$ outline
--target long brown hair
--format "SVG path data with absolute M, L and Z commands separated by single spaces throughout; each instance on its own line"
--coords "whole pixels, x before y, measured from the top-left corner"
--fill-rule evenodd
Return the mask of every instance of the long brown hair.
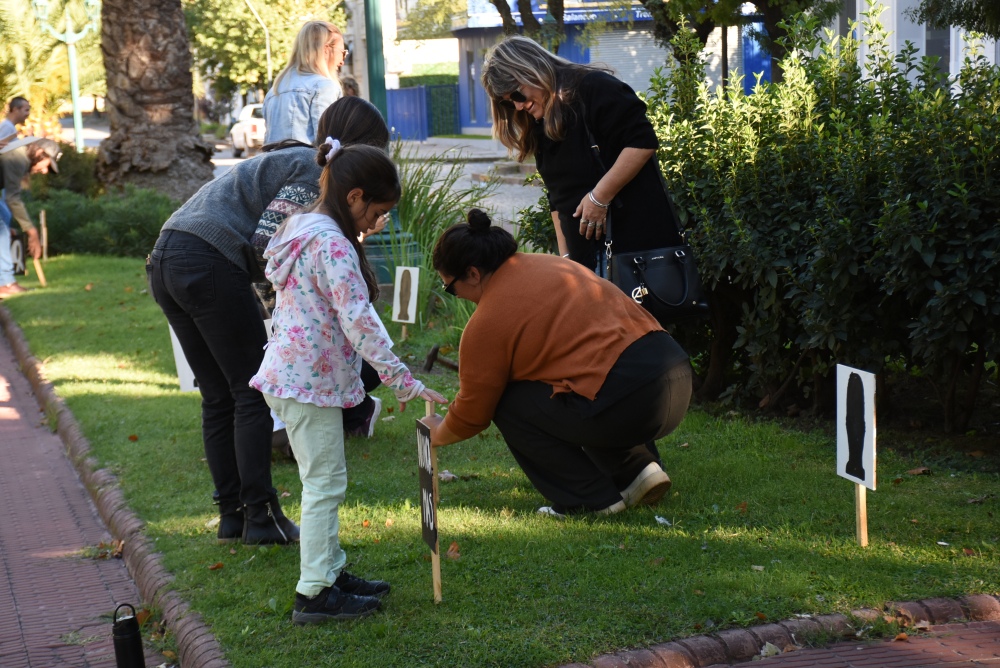
M 500 103 L 502 97 L 525 85 L 541 89 L 545 94 L 543 117 L 545 135 L 553 141 L 562 141 L 565 137 L 567 116 L 573 113 L 571 106 L 574 100 L 576 86 L 583 77 L 594 71 L 612 72 L 609 67 L 576 64 L 550 53 L 531 39 L 520 36 L 510 36 L 498 44 L 486 57 L 482 74 L 482 83 L 491 100 L 494 121 L 493 134 L 504 146 L 517 153 L 517 160 L 522 161 L 536 152 L 537 144 L 533 129 L 536 120 L 524 111 L 518 111 Z
M 384 150 L 361 144 L 341 148 L 328 159 L 328 146 L 321 147 L 317 155 L 317 163 L 324 168 L 320 180 L 320 195 L 311 210 L 320 210 L 328 214 L 336 221 L 358 255 L 362 274 L 369 292 L 369 300 L 373 302 L 378 299 L 379 292 L 376 274 L 369 263 L 362 245 L 358 240 L 359 232 L 346 196 L 354 189 L 361 188 L 366 204 L 374 202 L 397 202 L 401 194 L 401 183 L 396 168 Z

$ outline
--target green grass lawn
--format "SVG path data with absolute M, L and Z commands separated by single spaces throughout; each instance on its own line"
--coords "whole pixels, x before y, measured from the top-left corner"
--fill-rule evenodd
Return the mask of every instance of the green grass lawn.
M 414 420 L 422 414 L 422 405 L 384 415 L 372 440 L 348 440 L 349 488 L 341 514 L 341 538 L 353 573 L 392 582 L 384 613 L 356 622 L 297 629 L 289 621 L 299 561 L 295 547 L 216 546 L 210 480 L 200 441 L 199 396 L 178 391 L 166 321 L 147 292 L 142 260 L 65 256 L 46 263 L 49 287 L 5 300 L 52 383 L 78 419 L 101 465 L 112 469 L 176 580 L 175 587 L 212 626 L 234 666 L 548 666 L 713 630 L 786 618 L 798 613 L 847 612 L 896 600 L 1000 591 L 998 474 L 984 471 L 935 470 L 931 476 L 906 474 L 921 462 L 896 453 L 892 434 L 879 434 L 878 492 L 868 494 L 870 548 L 855 545 L 853 484 L 835 475 L 835 441 L 825 432 L 802 433 L 774 423 L 692 410 L 677 431 L 658 443 L 675 486 L 658 508 L 636 508 L 612 517 L 554 520 L 534 513 L 544 502 L 517 467 L 495 430 L 438 451 L 438 464 L 461 478 L 441 485 L 439 516 L 442 553 L 455 541 L 462 557 L 442 560 L 443 604 L 433 605 L 429 553 L 421 539 Z M 300 486 L 294 464 L 280 461 L 273 468 L 289 516 L 299 516 Z M 418 369 L 431 342 L 443 340 L 447 328 L 439 324 L 396 346 Z M 457 381 L 451 371 L 417 374 L 430 386 L 452 395 Z M 394 406 L 389 393 L 379 390 L 386 406 Z

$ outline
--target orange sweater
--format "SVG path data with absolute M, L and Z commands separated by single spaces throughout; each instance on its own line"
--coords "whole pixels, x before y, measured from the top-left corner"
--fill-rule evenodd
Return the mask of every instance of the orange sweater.
M 488 427 L 507 384 L 514 381 L 542 381 L 553 386 L 553 394 L 572 392 L 593 400 L 603 384 L 609 371 L 626 348 L 647 333 L 662 329 L 655 319 L 612 284 L 575 262 L 551 255 L 516 253 L 496 270 L 486 285 L 481 299 L 462 336 L 459 355 L 460 388 L 445 417 L 445 427 L 465 440 Z

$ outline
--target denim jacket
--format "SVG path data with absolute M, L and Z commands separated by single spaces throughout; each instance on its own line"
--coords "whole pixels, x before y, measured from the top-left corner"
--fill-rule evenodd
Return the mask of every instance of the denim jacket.
M 263 104 L 265 120 L 265 144 L 288 139 L 295 139 L 310 144 L 315 144 L 318 120 L 327 107 L 342 96 L 342 89 L 338 81 L 330 79 L 319 74 L 305 73 L 293 69 L 286 72 L 280 81 L 278 87 L 272 87 L 265 97 Z

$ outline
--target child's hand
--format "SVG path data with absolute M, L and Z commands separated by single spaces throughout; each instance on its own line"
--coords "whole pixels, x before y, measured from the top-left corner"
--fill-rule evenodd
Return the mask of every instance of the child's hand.
M 424 388 L 418 396 L 426 401 L 431 401 L 440 404 L 445 404 L 449 403 L 445 397 L 439 393 L 429 388 Z M 403 412 L 406 408 L 407 402 L 400 402 L 400 411 Z

